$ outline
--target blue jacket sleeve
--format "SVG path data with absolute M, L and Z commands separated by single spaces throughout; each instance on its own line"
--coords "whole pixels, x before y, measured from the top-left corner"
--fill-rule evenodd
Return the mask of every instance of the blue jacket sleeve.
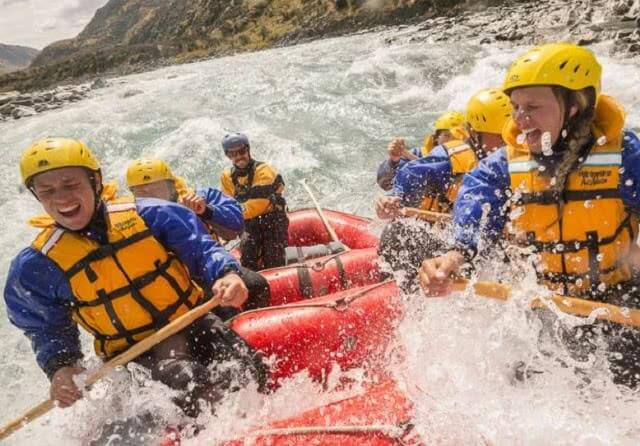
M 401 197 L 404 206 L 418 206 L 426 196 L 440 193 L 445 191 L 448 186 L 451 179 L 451 164 L 449 156 L 444 147 L 440 146 L 435 148 L 425 157 L 405 163 L 396 174 L 393 186 L 392 195 Z
M 189 209 L 179 204 L 151 198 L 136 199 L 137 210 L 155 237 L 168 249 L 175 253 L 188 268 L 194 279 L 199 279 L 206 287 L 211 287 L 216 280 L 229 270 L 239 271 L 240 265 L 226 250 L 213 240 L 198 216 Z
M 472 253 L 476 253 L 478 248 L 478 241 L 482 235 L 486 241 L 494 241 L 499 238 L 506 223 L 506 204 L 508 200 L 507 192 L 510 188 L 510 181 L 506 151 L 502 148 L 483 159 L 475 169 L 465 175 L 454 208 L 454 234 L 456 246 Z M 481 219 L 486 211 L 486 222 L 481 228 Z
M 31 248 L 26 248 L 13 260 L 7 278 L 4 295 L 8 315 L 10 322 L 23 331 L 30 341 L 38 364 L 49 378 L 61 367 L 72 365 L 82 356 L 77 326 L 71 317 L 71 291 L 64 273 L 50 260 L 40 253 Z
M 386 191 L 392 190 L 394 179 L 398 170 L 409 161 L 403 158 L 396 162 L 392 161 L 387 158 L 379 165 L 377 172 L 377 182 L 380 188 Z M 414 155 L 419 158 L 422 156 L 420 147 L 414 147 L 409 151 Z
M 224 194 L 220 190 L 212 188 L 197 188 L 196 194 L 203 197 L 207 204 L 207 210 L 203 216 L 206 222 L 219 225 L 233 231 L 241 232 L 244 228 L 244 221 L 241 207 L 237 200 Z
M 626 131 L 624 134 L 622 156 L 622 166 L 624 169 L 621 175 L 620 188 L 620 193 L 625 204 L 635 213 L 640 215 L 640 141 L 636 135 L 630 131 Z

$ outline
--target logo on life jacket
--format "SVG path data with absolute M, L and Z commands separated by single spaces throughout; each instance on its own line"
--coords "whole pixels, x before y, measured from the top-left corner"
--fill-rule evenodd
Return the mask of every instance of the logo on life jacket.
M 123 231 L 131 228 L 135 226 L 137 222 L 136 218 L 134 217 L 118 222 L 114 224 L 114 228 L 119 231 Z
M 608 170 L 590 171 L 579 171 L 581 179 L 581 185 L 586 186 L 592 186 L 599 185 L 607 183 L 608 179 L 612 174 L 611 170 L 609 168 Z

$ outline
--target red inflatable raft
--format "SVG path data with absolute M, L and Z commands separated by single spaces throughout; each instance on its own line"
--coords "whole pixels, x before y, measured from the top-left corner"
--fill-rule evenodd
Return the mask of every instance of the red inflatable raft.
M 341 242 L 352 249 L 362 249 L 376 247 L 380 239 L 369 231 L 370 219 L 334 210 L 323 209 L 323 213 Z M 289 213 L 289 246 L 310 246 L 320 244 L 327 244 L 333 241 L 331 237 L 318 214 L 315 208 L 297 210 Z
M 365 218 L 333 210 L 322 210 L 341 242 L 352 250 L 335 252 L 336 246 L 315 209 L 303 209 L 290 213 L 288 266 L 259 271 L 269 281 L 270 291 L 270 306 L 286 304 L 321 296 L 357 287 L 380 282 L 377 250 L 378 238 L 369 231 L 370 220 Z M 234 255 L 239 258 L 239 252 L 235 250 Z M 309 256 L 310 260 L 301 260 Z
M 378 266 L 378 257 L 376 248 L 367 248 L 343 252 L 287 266 L 260 271 L 269 283 L 270 291 L 270 305 L 280 305 L 329 294 L 357 287 L 380 282 L 381 278 Z
M 266 308 L 243 313 L 232 320 L 230 326 L 254 348 L 275 361 L 270 370 L 271 381 L 275 384 L 280 380 L 306 369 L 312 378 L 322 380 L 337 363 L 342 369 L 365 367 L 369 370 L 376 370 L 386 363 L 385 355 L 401 313 L 399 293 L 395 283 L 389 282 L 355 289 L 290 305 Z
M 311 208 L 293 211 L 289 213 L 288 248 L 288 257 L 298 257 L 301 261 L 305 258 L 304 254 L 295 255 L 295 248 L 311 247 L 324 245 L 326 249 L 323 255 L 332 253 L 329 245 L 334 242 L 318 214 L 317 209 Z M 380 239 L 369 231 L 370 219 L 334 210 L 323 209 L 323 213 L 334 230 L 340 242 L 351 249 L 363 249 L 376 247 Z M 236 258 L 240 258 L 239 248 L 235 248 L 231 252 Z M 289 263 L 295 263 L 290 258 Z
M 323 406 L 286 419 L 271 423 L 265 428 L 250 433 L 243 438 L 223 443 L 224 446 L 286 446 L 309 445 L 338 446 L 372 446 L 417 445 L 422 444 L 419 439 L 412 434 L 411 418 L 413 406 L 409 399 L 398 389 L 394 382 L 388 381 L 369 388 L 364 394 Z

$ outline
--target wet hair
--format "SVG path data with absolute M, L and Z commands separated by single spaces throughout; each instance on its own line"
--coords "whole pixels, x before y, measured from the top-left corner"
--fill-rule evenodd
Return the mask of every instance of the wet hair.
M 564 108 L 564 123 L 558 139 L 553 146 L 553 152 L 559 156 L 555 169 L 551 169 L 549 173 L 555 176 L 555 182 L 550 189 L 560 196 L 564 190 L 568 176 L 572 171 L 588 153 L 591 148 L 590 142 L 593 138 L 591 130 L 591 125 L 595 117 L 595 105 L 596 101 L 595 90 L 591 87 L 576 91 L 553 85 L 552 90 L 557 100 Z M 571 117 L 570 112 L 573 107 L 577 108 L 576 114 Z

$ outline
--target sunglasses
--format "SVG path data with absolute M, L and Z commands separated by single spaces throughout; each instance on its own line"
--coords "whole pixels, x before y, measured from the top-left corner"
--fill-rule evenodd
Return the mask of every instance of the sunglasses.
M 247 154 L 248 150 L 246 147 L 243 147 L 243 148 L 235 150 L 231 150 L 226 152 L 227 157 L 232 158 L 238 157 L 239 156 L 243 156 Z

